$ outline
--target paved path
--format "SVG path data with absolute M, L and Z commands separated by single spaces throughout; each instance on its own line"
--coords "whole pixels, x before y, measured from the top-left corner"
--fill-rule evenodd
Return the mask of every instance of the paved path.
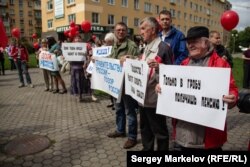
M 52 166 L 57 167 L 72 167 L 91 166 L 96 167 L 126 166 L 126 151 L 122 147 L 127 138 L 111 139 L 105 135 L 114 130 L 115 125 L 114 121 L 115 113 L 105 106 L 109 103 L 109 98 L 99 97 L 99 102 L 86 102 L 80 103 L 68 93 L 63 95 L 44 92 L 44 86 L 42 76 L 42 72 L 38 69 L 29 69 L 35 88 L 23 87 L 25 88 L 18 88 L 18 77 L 16 71 L 6 71 L 6 76 L 0 76 L 0 167 L 24 167 L 28 166 L 37 167 L 48 167 Z M 28 135 L 29 134 L 38 134 L 48 136 L 53 143 L 53 145 L 42 152 L 31 155 L 18 157 L 5 155 L 2 150 L 6 143 L 18 136 Z M 248 140 L 250 137 L 250 115 L 242 114 L 236 111 L 230 110 L 228 114 L 228 142 L 223 146 L 224 150 L 246 150 L 248 145 Z M 139 136 L 139 145 L 129 150 L 142 150 L 140 135 Z M 66 83 L 69 88 L 69 77 L 66 73 L 63 77 Z

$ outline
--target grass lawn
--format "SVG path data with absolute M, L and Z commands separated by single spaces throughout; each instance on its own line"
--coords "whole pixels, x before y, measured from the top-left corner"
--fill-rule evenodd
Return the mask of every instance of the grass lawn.
M 242 88 L 243 76 L 243 60 L 240 58 L 234 58 L 233 61 L 234 65 L 233 70 L 233 74 L 236 81 L 237 86 L 240 88 Z M 29 67 L 32 68 L 36 68 L 36 61 L 35 54 L 30 54 L 29 61 Z M 5 69 L 10 69 L 10 65 L 7 55 L 5 55 Z

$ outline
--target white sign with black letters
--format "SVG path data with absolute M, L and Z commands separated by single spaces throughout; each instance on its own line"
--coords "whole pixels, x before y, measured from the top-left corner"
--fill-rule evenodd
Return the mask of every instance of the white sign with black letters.
M 126 59 L 126 62 L 124 67 L 125 69 L 125 93 L 129 95 L 137 101 L 143 105 L 144 104 L 146 87 L 147 86 L 148 70 L 149 68 L 147 63 L 145 62 L 147 61 L 141 61 L 129 59 Z
M 157 113 L 160 114 L 201 125 L 218 129 L 224 130 L 225 123 L 227 111 L 227 104 L 222 101 L 223 95 L 228 95 L 229 91 L 230 73 L 230 69 L 228 68 L 199 67 L 193 66 L 160 65 L 160 78 L 159 82 L 161 87 L 161 94 L 158 95 L 157 109 Z
M 85 61 L 86 59 L 86 45 L 87 47 L 86 43 L 62 43 L 62 48 L 61 46 L 63 54 L 63 55 L 65 58 L 65 60 L 70 61 Z

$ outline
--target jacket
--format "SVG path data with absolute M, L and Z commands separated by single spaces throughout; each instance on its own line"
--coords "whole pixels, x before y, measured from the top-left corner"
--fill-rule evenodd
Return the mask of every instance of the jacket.
M 130 58 L 134 58 L 139 55 L 139 50 L 137 46 L 134 42 L 129 39 L 126 39 L 119 47 L 116 43 L 112 48 L 112 49 L 111 53 L 109 57 L 117 59 L 119 59 L 123 56 L 125 55 L 129 55 L 133 56 Z
M 160 38 L 166 43 L 170 45 L 171 48 L 174 55 L 174 64 L 179 65 L 188 55 L 188 51 L 186 47 L 186 41 L 182 39 L 186 38 L 185 37 L 183 33 L 175 28 L 176 27 L 171 26 L 171 29 L 168 35 L 163 40 L 162 32 L 159 33 Z
M 150 59 L 155 59 L 158 63 L 169 64 L 173 64 L 173 62 L 172 58 L 173 54 L 171 49 L 166 43 L 162 42 L 160 38 L 158 37 L 146 46 L 144 52 L 145 58 L 142 58 L 146 61 Z M 148 80 L 146 90 L 144 105 L 144 107 L 155 108 L 156 108 L 157 104 L 157 98 L 158 96 L 156 92 L 155 91 L 155 87 L 158 82 L 159 84 L 159 75 L 158 71 L 153 72 L 154 69 L 149 69 Z
M 222 146 L 227 140 L 227 127 L 225 124 L 225 128 L 224 131 L 223 131 L 208 127 L 205 127 L 205 132 L 204 141 L 205 149 L 213 148 L 217 148 Z M 216 52 L 213 52 L 209 59 L 208 63 L 208 67 L 221 67 L 230 68 L 230 66 L 227 61 L 223 60 L 225 59 L 220 58 Z M 229 91 L 230 94 L 234 94 L 237 98 L 238 96 L 238 89 L 235 83 L 235 81 L 231 72 Z M 182 65 L 188 65 L 190 58 L 186 58 L 181 64 Z M 177 131 L 176 130 L 174 125 L 173 129 L 174 128 L 173 132 Z
M 14 46 L 11 51 L 11 56 L 13 57 L 14 61 L 17 61 L 17 58 L 20 58 L 21 61 L 27 61 L 27 62 L 29 61 L 29 57 L 27 49 L 23 46 L 18 47 Z

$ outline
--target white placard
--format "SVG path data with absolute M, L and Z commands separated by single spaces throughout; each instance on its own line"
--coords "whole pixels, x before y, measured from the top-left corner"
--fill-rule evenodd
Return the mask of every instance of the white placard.
M 62 43 L 62 49 L 63 55 L 65 58 L 65 60 L 70 61 L 85 61 L 86 59 L 86 55 L 85 57 L 86 51 L 86 43 Z
M 51 53 L 47 51 L 41 51 L 39 55 L 39 66 L 40 68 L 45 69 L 52 71 L 59 71 L 58 62 L 55 54 Z
M 157 109 L 157 113 L 182 120 L 217 129 L 224 130 L 225 123 L 227 111 L 227 104 L 222 101 L 223 95 L 228 95 L 229 91 L 230 68 L 199 67 L 189 66 L 161 65 L 160 66 L 160 80 L 159 82 L 161 87 L 162 93 L 158 95 Z
M 60 18 L 64 17 L 64 0 L 54 0 L 55 15 L 55 18 Z
M 137 101 L 143 105 L 144 105 L 145 95 L 146 88 L 147 84 L 148 76 L 148 72 L 149 68 L 147 63 L 145 62 L 147 61 L 141 61 L 129 59 L 126 59 L 126 62 L 124 66 L 125 72 L 125 93 L 129 95 Z
M 120 61 L 117 59 L 105 58 L 97 57 L 94 64 L 92 74 L 91 88 L 101 90 L 111 95 L 116 98 L 118 98 L 119 94 L 123 91 L 121 89 L 123 81 L 124 71 L 120 64 Z
M 97 47 L 93 48 L 93 56 L 96 57 L 106 57 L 110 55 L 111 54 L 112 46 L 103 46 L 101 47 Z
M 94 64 L 91 60 L 86 70 L 89 74 L 92 74 L 94 66 Z

